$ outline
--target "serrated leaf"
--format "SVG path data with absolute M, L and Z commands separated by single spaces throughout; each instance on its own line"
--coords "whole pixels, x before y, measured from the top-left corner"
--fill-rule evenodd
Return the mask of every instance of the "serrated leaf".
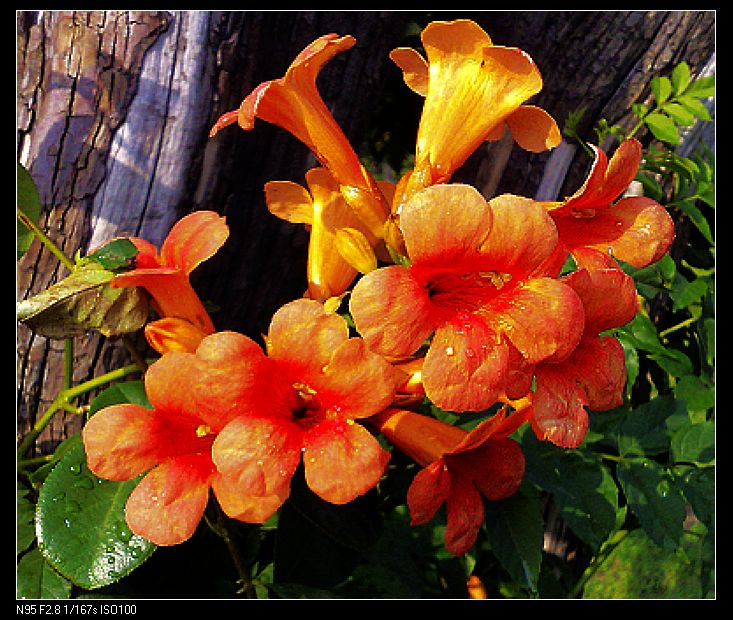
M 124 520 L 124 505 L 139 479 L 122 482 L 105 481 L 97 477 L 87 469 L 82 438 L 77 434 L 76 445 L 67 450 L 41 488 L 36 515 L 36 531 L 41 551 L 48 562 L 62 575 L 82 588 L 93 589 L 114 583 L 142 564 L 155 549 L 155 545 L 141 537 L 131 533 Z
M 30 174 L 21 164 L 17 164 L 17 183 L 16 187 L 17 197 L 17 208 L 29 218 L 34 224 L 37 223 L 40 215 L 41 207 L 39 195 L 36 187 Z M 20 259 L 28 249 L 34 237 L 33 233 L 21 222 L 17 221 L 17 258 Z
M 102 268 L 97 262 L 85 262 L 64 279 L 45 290 L 17 304 L 17 319 L 37 333 L 50 338 L 65 338 L 81 335 L 94 328 L 106 336 L 111 337 L 138 330 L 144 325 L 148 315 L 149 304 L 147 294 L 139 288 L 131 287 L 112 289 L 109 284 L 115 273 Z
M 497 558 L 514 580 L 524 585 L 532 592 L 536 592 L 542 556 L 544 526 L 540 499 L 534 491 L 523 486 L 517 493 L 500 501 L 488 502 L 485 524 L 492 549 Z
M 674 145 L 679 144 L 680 140 L 679 134 L 676 126 L 672 119 L 665 115 L 657 112 L 653 112 L 644 118 L 644 122 L 652 133 L 656 139 Z
M 16 500 L 17 505 L 16 512 L 16 554 L 19 554 L 28 549 L 35 539 L 35 526 L 34 522 L 35 506 L 29 497 L 30 490 L 18 481 Z
M 618 478 L 631 509 L 639 519 L 640 524 L 652 540 L 664 548 L 675 549 L 678 545 L 683 532 L 683 524 L 685 517 L 685 506 L 684 499 L 669 472 L 656 462 L 646 458 L 622 459 L 617 468 Z

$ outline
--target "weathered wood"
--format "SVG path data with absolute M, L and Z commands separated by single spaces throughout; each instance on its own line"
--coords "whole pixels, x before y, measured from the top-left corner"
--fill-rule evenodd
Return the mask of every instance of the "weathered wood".
M 360 13 L 183 11 L 170 13 L 111 11 L 51 12 L 18 15 L 18 159 L 29 169 L 42 194 L 41 228 L 71 257 L 78 249 L 83 253 L 115 235 L 137 235 L 159 244 L 174 221 L 192 210 L 209 209 L 226 215 L 232 236 L 221 253 L 193 273 L 202 297 L 222 307 L 214 316 L 217 327 L 235 329 L 256 336 L 264 330 L 275 308 L 305 291 L 306 230 L 271 217 L 264 205 L 263 185 L 270 180 L 289 179 L 304 183 L 303 173 L 316 162 L 307 150 L 281 129 L 261 122 L 248 134 L 235 127 L 209 141 L 208 131 L 219 114 L 237 108 L 243 97 L 260 82 L 282 76 L 298 51 L 327 31 L 355 35 L 358 44 L 326 65 L 318 84 L 346 133 L 357 145 L 368 124 L 369 113 L 383 86 L 382 73 L 392 66 L 386 55 L 403 34 L 406 14 Z M 61 385 L 62 343 L 37 336 L 21 326 L 17 330 L 18 429 L 21 436 L 52 401 Z M 75 381 L 82 381 L 128 361 L 124 347 L 93 335 L 75 339 Z M 56 259 L 36 243 L 18 264 L 18 298 L 43 290 L 64 274 Z M 78 415 L 58 414 L 37 447 L 45 452 L 81 425 Z

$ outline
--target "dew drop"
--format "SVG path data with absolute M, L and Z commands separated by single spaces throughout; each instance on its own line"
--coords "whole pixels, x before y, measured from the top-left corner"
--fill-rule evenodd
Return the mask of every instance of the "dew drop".
M 467 348 L 465 351 L 465 356 L 468 358 L 474 358 L 475 356 L 476 355 L 474 350 L 470 348 Z
M 81 472 L 81 464 L 74 464 L 69 467 L 69 471 L 73 474 L 78 476 Z
M 445 348 L 445 354 L 450 357 L 451 355 L 452 357 L 455 353 L 454 348 L 450 346 L 449 346 Z

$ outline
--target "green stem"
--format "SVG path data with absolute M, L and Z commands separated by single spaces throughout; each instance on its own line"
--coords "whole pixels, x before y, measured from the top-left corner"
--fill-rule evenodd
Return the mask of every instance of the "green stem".
M 111 382 L 140 371 L 136 363 L 114 370 L 69 388 L 61 390 L 53 402 L 40 418 L 36 422 L 30 432 L 24 438 L 18 447 L 17 455 L 21 459 L 34 443 L 36 439 L 49 423 L 58 410 L 66 408 L 70 400 Z
M 630 532 L 627 530 L 619 530 L 607 541 L 603 545 L 597 556 L 595 556 L 578 581 L 569 593 L 569 598 L 576 598 L 583 590 L 588 581 L 598 569 L 603 562 L 608 556 Z
M 67 267 L 70 271 L 74 269 L 74 264 L 58 247 L 48 236 L 43 233 L 33 221 L 19 209 L 17 211 L 17 217 L 60 261 L 63 265 Z
M 660 338 L 664 338 L 669 334 L 695 323 L 697 320 L 694 316 L 683 321 L 676 325 L 671 327 L 664 330 L 659 333 Z

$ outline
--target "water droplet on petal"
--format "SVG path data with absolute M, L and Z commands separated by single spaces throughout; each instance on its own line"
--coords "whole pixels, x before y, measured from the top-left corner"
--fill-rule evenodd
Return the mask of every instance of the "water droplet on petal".
M 445 348 L 445 354 L 450 357 L 451 355 L 452 357 L 455 353 L 454 348 L 450 346 L 449 346 Z

